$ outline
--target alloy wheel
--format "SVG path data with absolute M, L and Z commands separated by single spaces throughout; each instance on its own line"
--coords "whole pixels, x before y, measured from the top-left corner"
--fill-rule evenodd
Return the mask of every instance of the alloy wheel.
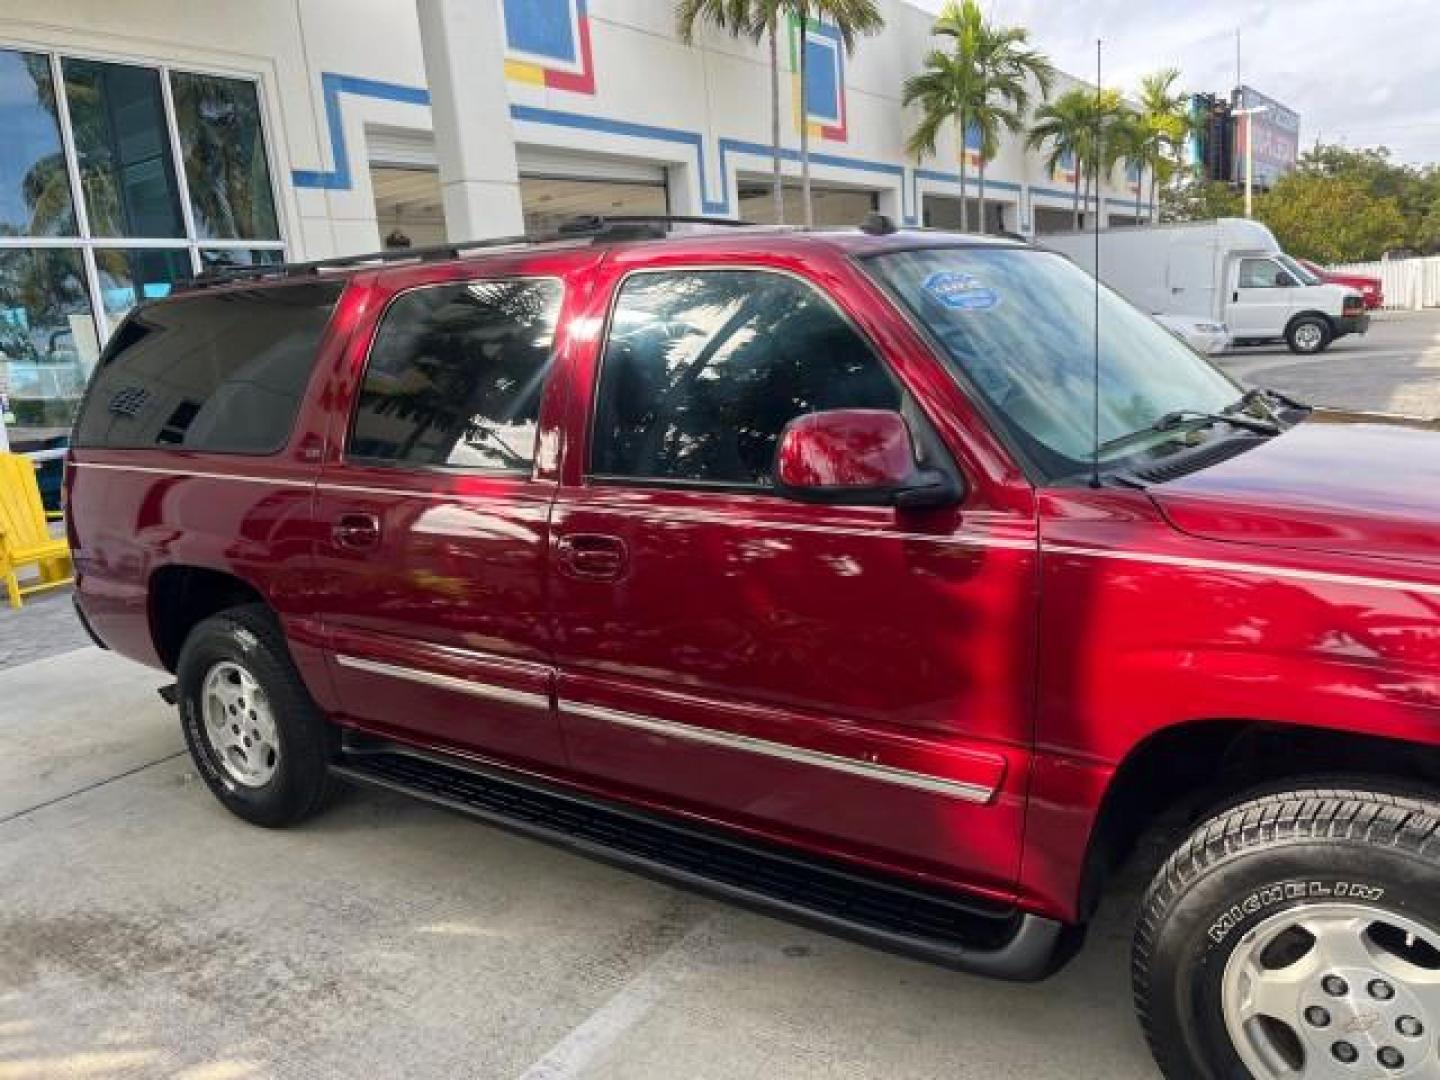
M 1247 932 L 1229 959 L 1221 984 L 1225 1024 L 1239 1056 L 1257 1080 L 1332 1080 L 1380 1077 L 1440 1078 L 1440 933 L 1397 913 L 1361 904 L 1332 902 L 1300 905 L 1274 916 Z
M 238 784 L 252 788 L 262 787 L 273 778 L 280 761 L 280 745 L 277 726 L 267 697 L 256 679 L 241 665 L 232 661 L 219 661 L 208 670 L 202 685 L 202 713 L 206 738 L 213 755 L 227 776 Z

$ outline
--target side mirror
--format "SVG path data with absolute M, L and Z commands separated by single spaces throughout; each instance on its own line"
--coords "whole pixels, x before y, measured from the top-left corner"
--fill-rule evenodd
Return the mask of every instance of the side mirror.
M 958 479 L 942 469 L 921 469 L 917 464 L 911 432 L 902 414 L 887 410 L 841 409 L 803 415 L 790 422 L 780 436 L 773 473 L 778 494 L 799 501 L 837 505 L 892 505 L 904 509 L 924 509 L 955 505 L 963 495 Z
M 1276 283 L 1277 287 L 1295 287 L 1299 285 L 1298 281 L 1291 273 L 1282 270 L 1276 277 Z

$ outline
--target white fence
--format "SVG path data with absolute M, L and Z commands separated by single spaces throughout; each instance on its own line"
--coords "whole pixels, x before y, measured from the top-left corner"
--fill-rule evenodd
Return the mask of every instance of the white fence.
M 1440 255 L 1428 257 L 1341 265 L 1329 268 L 1335 271 L 1353 273 L 1379 278 L 1383 281 L 1384 309 L 1415 310 L 1430 307 L 1440 307 Z

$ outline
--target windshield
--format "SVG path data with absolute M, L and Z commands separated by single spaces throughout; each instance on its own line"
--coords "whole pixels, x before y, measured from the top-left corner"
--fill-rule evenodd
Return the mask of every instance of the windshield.
M 1287 254 L 1282 253 L 1274 257 L 1302 283 L 1306 285 L 1316 285 L 1324 283 L 1320 278 L 1297 260 Z
M 1050 480 L 1073 476 L 1088 469 L 1095 438 L 1094 401 L 1096 289 L 1093 278 L 1060 255 L 1030 248 L 968 248 L 919 249 L 871 257 L 866 263 L 942 345 L 947 359 L 979 393 L 1031 460 Z M 1164 328 L 1107 288 L 1099 288 L 1100 444 L 1148 429 L 1173 411 L 1218 412 L 1237 401 L 1240 388 Z M 1129 442 L 1101 455 L 1102 465 L 1134 456 L 1138 446 Z M 1175 438 L 1157 430 L 1153 442 Z

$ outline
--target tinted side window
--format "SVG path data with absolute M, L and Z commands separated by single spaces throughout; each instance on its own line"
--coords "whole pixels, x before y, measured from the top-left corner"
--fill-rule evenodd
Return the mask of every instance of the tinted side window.
M 640 274 L 627 279 L 617 302 L 603 359 L 597 400 L 591 471 L 602 476 L 768 485 L 779 433 L 791 419 L 805 413 L 844 407 L 900 409 L 900 392 L 884 366 L 861 337 L 819 292 L 788 276 L 757 271 L 696 271 Z
M 327 282 L 189 295 L 138 308 L 117 329 L 99 363 L 74 433 L 76 445 L 84 447 L 139 448 L 166 446 L 202 451 L 264 454 L 277 451 L 286 443 L 314 364 L 317 347 L 344 285 Z
M 533 459 L 540 401 L 563 293 L 561 283 L 550 280 L 498 280 L 420 288 L 398 297 L 389 307 L 374 340 L 348 446 L 350 456 L 384 464 L 529 470 Z

